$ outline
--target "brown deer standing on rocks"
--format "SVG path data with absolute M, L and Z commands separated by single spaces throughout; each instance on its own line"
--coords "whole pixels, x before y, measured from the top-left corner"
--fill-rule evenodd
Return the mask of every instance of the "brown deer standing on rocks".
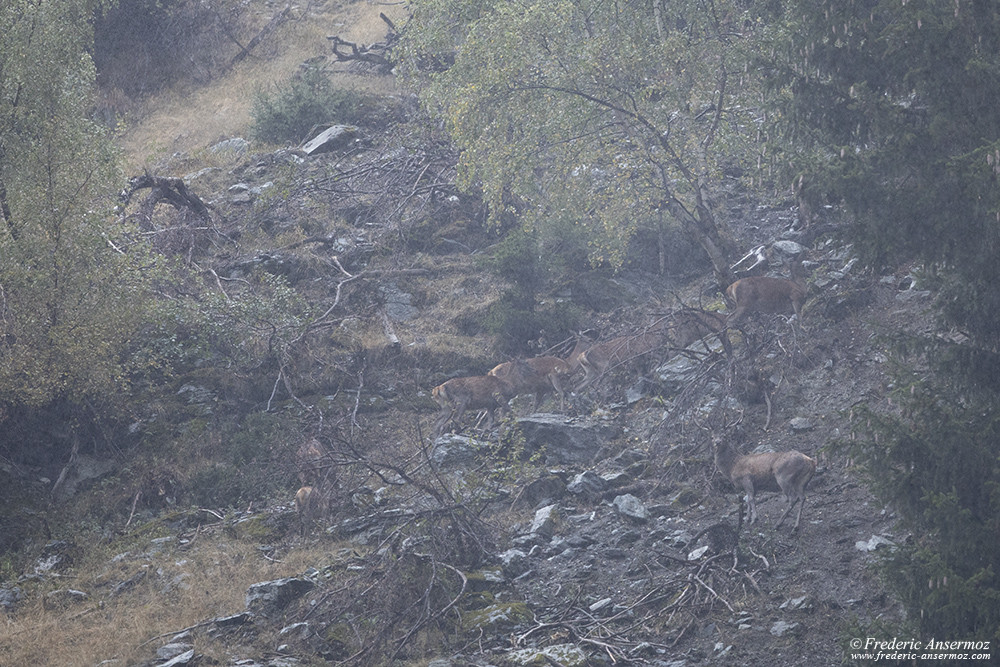
M 432 396 L 441 408 L 435 425 L 434 434 L 435 439 L 442 434 L 446 425 L 451 421 L 458 425 L 466 410 L 470 409 L 487 411 L 487 428 L 494 426 L 494 411 L 501 412 L 507 408 L 507 404 L 516 392 L 511 383 L 493 375 L 454 378 L 432 389 Z
M 569 362 L 584 369 L 585 377 L 574 391 L 578 392 L 585 389 L 610 368 L 650 352 L 664 345 L 670 345 L 677 348 L 684 348 L 711 334 L 722 334 L 726 328 L 727 318 L 719 313 L 686 308 L 672 312 L 639 334 L 621 336 L 586 348 L 580 340 L 570 356 Z
M 595 344 L 582 352 L 577 358 L 578 365 L 584 369 L 585 376 L 574 392 L 580 392 L 589 386 L 610 368 L 650 352 L 664 344 L 664 332 L 660 327 L 634 335 L 621 336 L 602 343 Z
M 331 491 L 335 484 L 335 480 L 332 470 L 330 455 L 317 438 L 311 438 L 298 447 L 295 456 L 297 474 L 301 487 L 297 492 L 295 498 L 295 505 L 300 524 L 300 530 L 303 535 L 309 530 L 315 521 L 325 515 L 329 509 Z
M 805 500 L 805 488 L 816 471 L 816 460 L 797 451 L 741 455 L 725 442 L 717 439 L 714 444 L 714 457 L 716 466 L 737 488 L 746 492 L 750 511 L 750 524 L 754 523 L 757 518 L 755 495 L 757 491 L 782 492 L 790 504 L 774 528 L 779 527 L 798 501 L 799 508 L 792 531 L 795 532 L 798 528 Z
M 800 262 L 792 263 L 791 279 L 762 276 L 752 276 L 735 281 L 726 290 L 726 294 L 734 309 L 728 319 L 727 326 L 735 326 L 747 312 L 782 313 L 791 310 L 795 313 L 801 327 L 801 311 L 808 293 L 803 269 Z
M 328 499 L 318 487 L 310 486 L 303 486 L 297 492 L 295 498 L 296 511 L 299 522 L 300 534 L 305 535 L 313 526 L 315 521 L 323 517 L 328 509 Z
M 316 485 L 326 479 L 330 464 L 326 461 L 327 455 L 322 445 L 315 437 L 301 444 L 295 453 L 295 460 L 298 478 L 302 486 Z
M 489 371 L 488 375 L 497 377 L 511 384 L 516 395 L 534 394 L 534 409 L 536 412 L 544 396 L 554 391 L 560 399 L 560 410 L 565 410 L 565 394 L 562 383 L 574 372 L 569 363 L 556 357 L 542 356 L 529 359 L 501 363 Z

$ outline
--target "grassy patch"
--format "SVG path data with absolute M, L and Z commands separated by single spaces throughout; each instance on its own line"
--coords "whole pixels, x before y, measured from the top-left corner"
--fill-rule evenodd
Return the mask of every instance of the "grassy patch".
M 245 591 L 253 583 L 297 574 L 323 558 L 323 550 L 311 545 L 284 554 L 280 559 L 264 557 L 256 544 L 219 535 L 194 540 L 185 545 L 176 540 L 163 543 L 140 542 L 146 550 L 122 552 L 112 554 L 107 547 L 92 550 L 78 567 L 56 582 L 89 595 L 84 601 L 66 604 L 55 603 L 46 595 L 56 589 L 51 581 L 26 590 L 28 601 L 0 627 L 0 665 L 35 665 L 92 666 L 106 659 L 117 659 L 122 664 L 142 664 L 158 646 L 168 642 L 170 635 L 202 621 L 243 611 Z M 199 642 L 199 653 L 211 649 Z

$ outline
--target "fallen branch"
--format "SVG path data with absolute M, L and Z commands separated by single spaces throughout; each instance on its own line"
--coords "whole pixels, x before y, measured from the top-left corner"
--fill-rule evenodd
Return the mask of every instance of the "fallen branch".
M 385 54 L 388 52 L 388 45 L 376 43 L 369 47 L 346 40 L 334 35 L 326 38 L 332 42 L 332 50 L 338 62 L 359 61 L 375 65 L 386 70 L 392 70 L 393 64 Z M 339 47 L 348 47 L 350 52 L 342 52 Z
M 160 201 L 165 201 L 178 209 L 188 209 L 207 222 L 212 222 L 208 206 L 195 194 L 189 191 L 183 180 L 179 178 L 163 177 L 156 177 L 147 172 L 130 180 L 128 188 L 119 193 L 119 199 L 123 205 L 127 205 L 136 191 L 149 188 L 151 193 L 142 201 L 141 208 L 144 219 L 148 222 L 152 216 L 152 210 Z
M 253 48 L 255 48 L 263 39 L 277 28 L 287 17 L 291 9 L 290 3 L 278 14 L 274 16 L 271 20 L 231 61 L 226 69 L 230 69 L 248 56 Z

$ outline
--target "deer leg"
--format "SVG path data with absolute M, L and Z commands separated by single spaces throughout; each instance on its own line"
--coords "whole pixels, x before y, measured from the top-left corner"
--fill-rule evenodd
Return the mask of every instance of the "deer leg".
M 583 382 L 577 387 L 576 392 L 580 392 L 588 387 L 603 374 L 604 370 L 606 370 L 606 364 L 603 368 L 591 362 L 589 363 L 584 363 L 585 375 Z
M 779 520 L 775 526 L 775 529 L 779 528 L 782 524 L 785 519 L 794 507 L 798 499 L 796 498 L 787 497 L 789 502 L 788 507 Z M 797 527 L 797 521 L 796 524 Z
M 485 411 L 486 415 L 487 422 L 486 426 L 486 430 L 492 430 L 494 423 L 494 409 L 490 408 Z
M 745 490 L 750 511 L 750 524 L 754 524 L 757 519 L 757 515 L 755 497 L 755 493 L 752 482 L 748 481 L 743 484 Z
M 726 323 L 726 327 L 731 328 L 740 321 L 746 309 L 746 308 L 741 306 L 737 306 L 735 310 L 728 316 Z
M 453 413 L 453 418 L 452 420 L 457 430 L 461 430 L 461 420 L 466 410 L 467 404 L 465 403 L 459 403 L 454 409 Z
M 803 326 L 802 317 L 802 309 L 803 305 L 802 301 L 793 300 L 792 304 L 793 308 L 796 318 L 796 322 L 800 332 L 805 332 L 806 328 Z
M 452 417 L 454 410 L 451 406 L 445 406 L 439 414 L 439 416 L 435 424 L 434 438 L 436 439 L 442 435 L 446 426 Z
M 548 377 L 552 386 L 559 398 L 560 404 L 560 411 L 565 413 L 565 393 L 561 385 L 561 383 L 557 375 L 553 374 Z
M 797 531 L 801 517 L 802 511 L 804 507 L 805 498 L 804 494 L 800 500 L 798 513 L 797 514 L 795 523 L 793 527 L 793 532 Z

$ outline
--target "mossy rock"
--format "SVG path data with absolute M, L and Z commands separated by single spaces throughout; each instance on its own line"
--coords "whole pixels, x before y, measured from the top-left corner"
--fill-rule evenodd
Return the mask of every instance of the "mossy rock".
M 268 542 L 280 539 L 288 532 L 288 526 L 283 524 L 283 520 L 287 521 L 289 517 L 278 517 L 266 514 L 259 514 L 237 521 L 232 525 L 236 535 L 241 538 L 256 542 Z
M 469 591 L 494 591 L 499 588 L 504 587 L 506 584 L 501 568 L 497 567 L 495 568 L 485 569 L 467 573 L 466 572 L 467 584 Z
M 349 624 L 345 623 L 335 623 L 326 628 L 321 635 L 325 645 L 324 657 L 330 660 L 338 660 L 346 658 L 355 636 Z
M 472 611 L 466 614 L 463 620 L 464 630 L 469 631 L 487 630 L 491 632 L 497 632 L 510 630 L 520 625 L 530 622 L 533 616 L 528 605 L 522 602 L 511 602 L 492 605 L 479 610 Z
M 487 608 L 492 605 L 496 604 L 496 599 L 493 593 L 486 591 L 474 591 L 466 594 L 463 599 L 462 606 L 465 611 L 479 610 Z

